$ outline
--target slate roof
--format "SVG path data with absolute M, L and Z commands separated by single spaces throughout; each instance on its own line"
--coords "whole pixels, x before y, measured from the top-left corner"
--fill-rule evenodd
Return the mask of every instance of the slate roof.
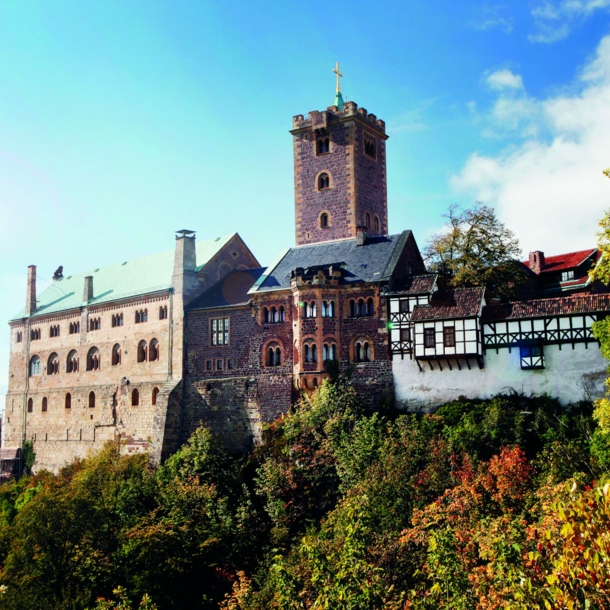
M 32 317 L 40 316 L 81 307 L 85 304 L 82 300 L 85 276 L 93 276 L 94 297 L 86 305 L 95 305 L 120 299 L 167 290 L 171 287 L 174 261 L 174 249 L 157 253 L 83 272 L 76 273 L 54 281 L 45 289 L 37 295 L 37 308 Z M 207 264 L 236 234 L 235 233 L 213 239 L 196 241 L 196 251 L 197 271 Z M 23 308 L 12 320 L 27 317 Z
M 297 268 L 307 269 L 318 266 L 341 266 L 344 273 L 340 283 L 349 284 L 364 282 L 377 282 L 388 281 L 403 249 L 412 231 L 405 231 L 400 234 L 378 237 L 369 237 L 363 246 L 357 246 L 357 239 L 338 240 L 287 249 L 277 262 L 269 267 L 260 280 L 250 292 L 255 293 L 290 289 L 290 272 Z
M 388 290 L 384 292 L 384 295 L 389 296 L 397 296 L 423 294 L 428 294 L 435 290 L 438 277 L 438 274 L 425 274 L 427 275 L 414 276 L 408 277 L 392 283 Z
M 220 280 L 198 297 L 187 306 L 187 310 L 196 310 L 246 305 L 250 299 L 248 292 L 265 271 L 265 267 L 255 269 L 237 270 L 230 273 L 224 278 Z
M 541 270 L 541 274 L 545 273 L 565 271 L 567 270 L 574 269 L 583 263 L 588 258 L 597 251 L 597 248 L 590 249 L 553 256 L 547 257 L 545 255 L 545 265 Z M 522 263 L 529 268 L 529 260 Z
M 437 291 L 433 296 L 429 305 L 415 305 L 411 320 L 415 322 L 446 319 L 474 317 L 480 314 L 483 303 L 485 287 L 475 287 L 473 288 L 460 288 L 443 291 Z
M 518 319 L 556 315 L 585 313 L 610 312 L 610 293 L 602 294 L 578 294 L 562 297 L 531 300 L 486 306 L 483 311 L 483 320 L 488 321 L 494 321 L 510 319 Z

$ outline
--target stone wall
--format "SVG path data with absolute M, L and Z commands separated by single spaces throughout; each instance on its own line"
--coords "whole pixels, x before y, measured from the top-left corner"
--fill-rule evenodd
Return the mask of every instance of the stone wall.
M 597 343 L 576 343 L 571 345 L 544 345 L 545 369 L 521 370 L 519 348 L 490 349 L 485 353 L 485 367 L 481 370 L 471 358 L 471 370 L 462 360 L 460 370 L 453 362 L 452 370 L 443 362 L 442 371 L 437 363 L 432 363 L 432 370 L 427 362 L 422 362 L 421 373 L 414 359 L 394 357 L 393 370 L 397 402 L 404 408 L 412 410 L 431 410 L 445 402 L 464 396 L 468 398 L 488 398 L 501 392 L 512 391 L 540 394 L 545 393 L 558 398 L 564 403 L 604 396 L 607 361 L 602 357 Z

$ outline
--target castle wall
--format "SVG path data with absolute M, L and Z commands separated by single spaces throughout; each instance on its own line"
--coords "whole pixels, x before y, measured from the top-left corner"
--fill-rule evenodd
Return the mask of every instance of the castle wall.
M 458 369 L 454 360 L 451 371 L 445 361 L 441 371 L 437 362 L 432 363 L 433 371 L 425 360 L 421 362 L 421 373 L 415 361 L 408 358 L 394 357 L 393 370 L 397 401 L 401 407 L 412 410 L 428 410 L 461 396 L 469 398 L 489 398 L 496 394 L 514 389 L 519 392 L 539 394 L 546 393 L 558 398 L 564 403 L 604 396 L 607 362 L 602 356 L 597 343 L 575 343 L 573 349 L 571 344 L 544 346 L 545 369 L 521 370 L 519 348 L 500 348 L 497 354 L 494 348 L 486 351 L 484 369 L 479 369 L 475 361 L 471 358 L 471 370 L 467 368 L 465 361 L 461 361 L 462 370 Z
M 127 451 L 139 451 L 148 449 L 152 431 L 154 405 L 152 395 L 155 388 L 160 390 L 168 377 L 168 357 L 171 329 L 171 319 L 159 319 L 159 309 L 169 304 L 168 294 L 96 308 L 85 308 L 80 312 L 29 319 L 30 329 L 21 322 L 14 324 L 12 330 L 9 388 L 6 399 L 6 421 L 4 431 L 4 445 L 20 447 L 22 436 L 33 441 L 37 458 L 35 468 L 56 470 L 76 456 L 84 456 L 91 449 L 106 441 L 121 438 Z M 145 340 L 148 357 L 152 339 L 158 340 L 159 359 L 137 362 L 138 344 Z M 99 349 L 99 369 L 87 371 L 87 355 L 92 348 Z M 68 354 L 76 349 L 79 363 L 78 372 L 68 372 Z M 41 374 L 28 375 L 29 364 L 35 355 L 41 359 Z M 58 354 L 59 372 L 51 375 L 49 361 L 52 354 Z M 111 364 L 114 345 L 121 345 L 121 359 L 119 364 Z M 147 309 L 148 321 L 135 324 L 136 313 Z M 112 327 L 112 315 L 123 314 L 123 326 Z M 80 333 L 69 334 L 70 322 L 80 322 Z M 40 329 L 40 340 L 29 340 L 29 330 Z M 89 321 L 94 318 L 100 320 L 100 330 L 90 330 Z M 50 327 L 60 325 L 60 336 L 50 337 Z M 138 406 L 132 406 L 132 391 L 138 390 Z M 16 332 L 23 329 L 23 341 L 16 343 Z M 90 407 L 90 392 L 95 394 L 94 406 Z M 66 394 L 70 394 L 69 408 L 66 408 Z M 42 410 L 46 398 L 46 411 Z
M 187 374 L 182 425 L 182 439 L 186 440 L 199 425 L 204 424 L 223 437 L 230 451 L 240 452 L 248 448 L 254 440 L 260 439 L 263 423 L 272 421 L 290 408 L 293 396 L 291 347 L 292 341 L 290 307 L 288 300 L 275 298 L 265 301 L 270 306 L 272 302 L 277 306 L 284 304 L 286 311 L 285 322 L 265 324 L 258 320 L 258 311 L 250 306 L 233 307 L 188 312 L 187 317 Z M 211 320 L 230 318 L 230 345 L 211 345 Z M 280 343 L 283 356 L 281 366 L 265 367 L 264 348 L 271 341 Z

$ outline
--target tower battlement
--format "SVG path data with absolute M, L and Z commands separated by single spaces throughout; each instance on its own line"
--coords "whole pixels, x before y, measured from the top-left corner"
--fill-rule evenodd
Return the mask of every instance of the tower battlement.
M 368 113 L 366 109 L 358 106 L 354 101 L 345 102 L 343 110 L 339 110 L 338 106 L 330 106 L 324 111 L 310 111 L 306 119 L 303 115 L 297 115 L 293 117 L 293 135 L 297 134 L 302 130 L 326 128 L 329 123 L 343 121 L 352 118 L 357 118 L 368 126 L 372 127 L 384 134 L 385 134 L 385 122 L 372 113 Z

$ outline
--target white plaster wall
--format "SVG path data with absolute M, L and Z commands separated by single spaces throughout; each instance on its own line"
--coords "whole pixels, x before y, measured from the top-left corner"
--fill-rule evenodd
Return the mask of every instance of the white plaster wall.
M 604 395 L 607 363 L 602 356 L 597 343 L 589 343 L 587 349 L 584 343 L 577 343 L 572 349 L 572 345 L 549 345 L 544 346 L 545 369 L 536 370 L 520 370 L 519 348 L 513 348 L 509 354 L 508 348 L 488 350 L 485 356 L 485 369 L 479 369 L 474 359 L 470 360 L 472 369 L 468 370 L 465 361 L 461 361 L 462 371 L 452 362 L 453 371 L 449 370 L 446 362 L 442 362 L 443 370 L 439 369 L 438 363 L 433 362 L 433 371 L 425 361 L 421 362 L 423 372 L 419 371 L 416 361 L 395 356 L 393 362 L 393 373 L 397 400 L 403 408 L 429 410 L 459 396 L 487 398 L 499 393 L 513 389 L 526 395 L 547 393 L 566 403 L 589 397 L 596 398 Z

